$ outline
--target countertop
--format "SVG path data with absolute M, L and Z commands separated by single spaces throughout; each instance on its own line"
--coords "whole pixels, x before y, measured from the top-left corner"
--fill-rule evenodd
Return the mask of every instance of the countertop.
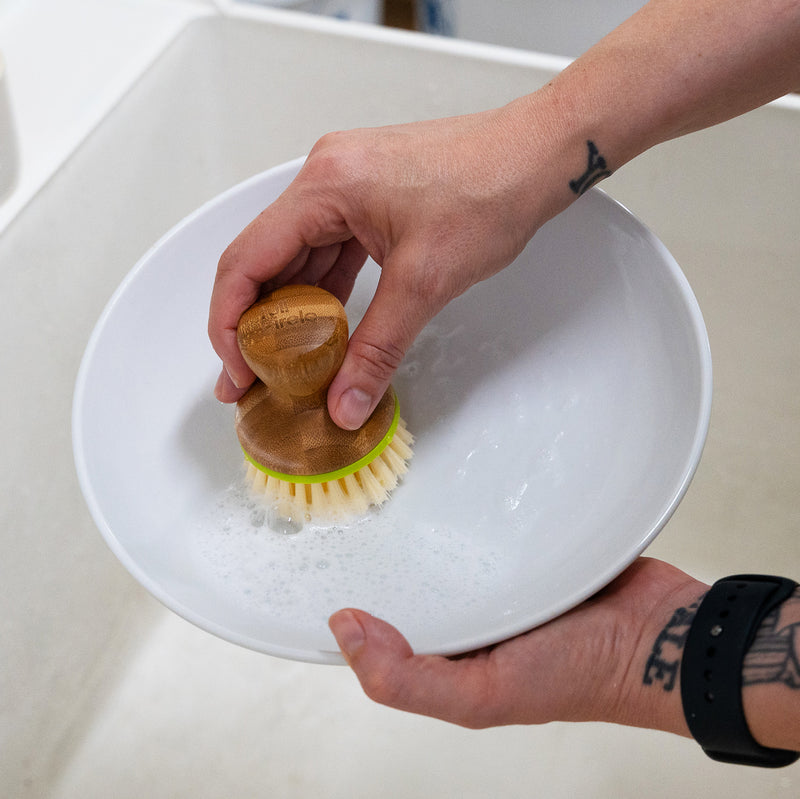
M 546 796 L 551 797 L 797 797 L 798 771 L 733 770 L 705 759 L 691 741 L 653 732 L 591 724 L 472 732 L 382 709 L 366 700 L 348 670 L 275 660 L 224 643 L 165 611 L 116 562 L 93 525 L 80 493 L 72 462 L 70 416 L 75 376 L 92 327 L 115 287 L 149 246 L 184 215 L 240 179 L 303 153 L 327 130 L 459 113 L 500 104 L 545 82 L 566 62 L 544 55 L 271 11 L 237 10 L 190 2 L 86 3 L 109 25 L 98 65 L 83 64 L 70 78 L 59 68 L 78 53 L 68 12 L 44 1 L 54 27 L 30 46 L 3 24 L 0 43 L 8 58 L 26 162 L 32 163 L 0 225 L 0 372 L 3 376 L 0 530 L 4 555 L 0 562 L 0 794 L 17 797 L 310 797 Z M 800 576 L 800 456 L 797 211 L 800 194 L 800 107 L 789 98 L 716 128 L 655 148 L 609 180 L 606 187 L 659 235 L 685 270 L 706 318 L 715 366 L 714 412 L 704 458 L 683 504 L 649 551 L 704 579 L 751 570 Z M 64 82 L 44 99 L 33 66 Z M 0 3 L 1 21 L 22 19 L 23 2 Z

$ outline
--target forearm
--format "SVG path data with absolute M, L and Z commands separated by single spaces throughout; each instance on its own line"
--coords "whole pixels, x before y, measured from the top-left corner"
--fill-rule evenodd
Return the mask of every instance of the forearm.
M 536 162 L 536 148 L 545 143 L 545 155 L 555 167 L 549 176 L 554 195 L 564 207 L 586 188 L 658 143 L 731 119 L 800 87 L 800 2 L 796 0 L 653 0 L 539 91 L 512 104 L 508 110 L 520 122 L 528 115 L 531 148 L 528 156 Z M 692 582 L 650 614 L 651 625 L 623 682 L 628 686 L 610 720 L 689 735 L 680 700 L 680 664 L 684 637 L 705 586 Z M 745 714 L 754 736 L 763 746 L 800 749 L 800 626 L 784 626 L 772 632 L 763 627 L 746 661 L 743 673 Z M 800 600 L 795 600 L 795 612 L 800 618 Z
M 763 746 L 800 751 L 800 588 L 792 596 L 764 620 L 744 660 L 743 673 L 743 703 L 746 718 L 753 737 Z
M 800 2 L 796 0 L 653 0 L 573 63 L 543 89 L 518 101 L 515 113 L 529 116 L 531 125 L 542 124 L 559 149 L 553 154 L 570 174 L 561 174 L 561 202 L 569 203 L 569 181 L 582 175 L 587 165 L 587 141 L 592 141 L 605 162 L 606 172 L 612 172 L 657 143 L 724 121 L 800 87 Z M 538 145 L 536 134 L 529 139 L 533 148 Z M 536 158 L 535 148 L 529 152 L 532 159 Z
M 800 750 L 800 590 L 764 620 L 745 658 L 742 669 L 743 701 L 746 721 L 754 738 L 764 747 Z M 707 587 L 692 581 L 661 603 L 651 615 L 642 635 L 639 651 L 632 661 L 627 681 L 629 688 L 623 695 L 618 720 L 633 726 L 645 726 L 690 736 L 683 714 L 680 687 L 683 648 L 697 608 Z

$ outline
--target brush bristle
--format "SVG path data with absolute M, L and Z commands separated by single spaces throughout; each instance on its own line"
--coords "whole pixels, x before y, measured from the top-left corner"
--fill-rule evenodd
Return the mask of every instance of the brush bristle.
M 412 455 L 413 438 L 401 418 L 393 438 L 378 457 L 356 472 L 345 477 L 326 482 L 308 484 L 296 483 L 281 480 L 265 473 L 248 461 L 246 479 L 253 493 L 282 518 L 299 521 L 342 522 L 365 514 L 371 506 L 379 506 L 385 502 L 401 477 L 408 471 L 408 462 Z

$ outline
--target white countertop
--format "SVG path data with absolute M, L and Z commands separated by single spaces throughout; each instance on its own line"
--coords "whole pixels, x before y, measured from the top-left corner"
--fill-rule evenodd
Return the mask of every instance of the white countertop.
M 0 207 L 0 232 L 41 187 L 76 147 L 118 101 L 189 20 L 213 11 L 209 4 L 190 0 L 72 0 L 0 0 L 0 50 L 4 55 L 20 159 L 18 182 L 13 192 Z
M 119 100 L 191 20 L 211 14 L 232 14 L 242 18 L 295 20 L 311 29 L 336 31 L 341 21 L 227 0 L 73 0 L 0 0 L 0 52 L 4 55 L 19 153 L 19 176 L 14 190 L 0 205 L 0 233 Z M 431 38 L 429 45 L 445 51 L 468 52 L 516 59 L 515 51 L 483 44 Z M 403 36 L 407 34 L 357 23 L 347 23 L 347 28 L 359 29 L 372 38 Z M 569 60 L 564 57 L 539 54 L 542 61 L 560 70 Z
M 76 371 L 93 325 L 115 287 L 147 248 L 186 213 L 241 178 L 303 153 L 325 130 L 463 112 L 503 102 L 546 81 L 564 60 L 277 12 L 241 12 L 239 22 L 211 18 L 219 10 L 198 2 L 75 1 L 59 13 L 56 0 L 0 0 L 0 44 L 7 56 L 30 172 L 19 185 L 28 195 L 0 236 L 0 368 L 3 380 L 0 528 L 0 794 L 27 799 L 218 797 L 243 796 L 416 799 L 438 796 L 631 798 L 797 796 L 800 772 L 737 771 L 706 761 L 692 742 L 659 733 L 596 725 L 511 728 L 474 733 L 371 705 L 347 670 L 273 660 L 222 642 L 165 611 L 124 571 L 103 542 L 82 500 L 72 464 L 70 414 Z M 697 477 L 675 516 L 649 551 L 705 579 L 743 570 L 800 574 L 797 540 L 800 473 L 798 306 L 800 291 L 797 232 L 800 167 L 795 154 L 800 123 L 796 100 L 789 100 L 652 150 L 608 180 L 607 189 L 654 229 L 674 254 L 692 284 L 706 318 L 714 360 L 715 399 L 710 435 Z M 95 45 L 99 63 L 76 60 L 78 6 L 94 6 L 113 34 Z M 22 41 L 23 8 L 52 9 L 52 29 Z M 48 95 L 37 77 L 42 64 L 75 66 Z

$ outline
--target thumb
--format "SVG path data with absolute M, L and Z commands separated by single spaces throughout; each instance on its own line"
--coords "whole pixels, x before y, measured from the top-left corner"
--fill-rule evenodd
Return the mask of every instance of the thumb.
M 374 701 L 399 709 L 425 713 L 431 710 L 424 696 L 431 689 L 430 681 L 433 676 L 430 667 L 419 669 L 432 658 L 415 656 L 409 643 L 398 630 L 389 624 L 363 611 L 350 609 L 335 612 L 329 620 L 329 625 L 348 664 L 354 672 L 367 696 Z M 428 671 L 427 679 L 421 679 L 420 671 Z M 443 666 L 449 662 L 444 659 L 435 658 L 441 661 Z
M 487 726 L 491 721 L 494 708 L 482 659 L 451 660 L 438 655 L 415 655 L 409 643 L 398 630 L 389 624 L 361 610 L 344 609 L 332 614 L 329 625 L 346 660 L 358 679 L 366 695 L 372 700 L 396 709 L 428 716 L 470 727 Z
M 328 409 L 331 417 L 336 424 L 346 430 L 357 430 L 365 423 L 383 396 L 411 344 L 430 318 L 425 308 L 410 301 L 407 293 L 391 291 L 384 285 L 382 280 L 362 320 L 351 336 L 343 363 L 328 390 Z
M 329 618 L 329 625 L 346 660 L 363 677 L 378 664 L 393 661 L 405 661 L 414 656 L 411 646 L 398 630 L 387 623 L 363 611 L 346 608 L 335 613 Z

